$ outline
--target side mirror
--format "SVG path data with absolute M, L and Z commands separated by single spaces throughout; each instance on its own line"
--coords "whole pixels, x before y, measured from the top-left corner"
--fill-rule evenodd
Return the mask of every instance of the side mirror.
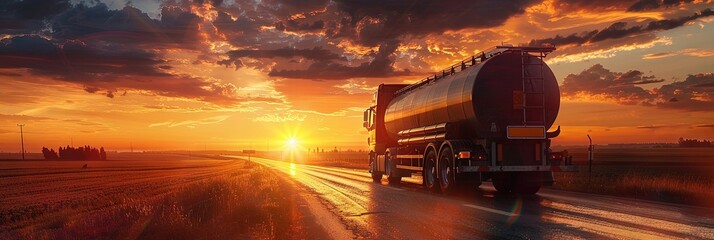
M 368 128 L 369 127 L 369 123 L 367 121 L 363 121 L 363 126 L 364 128 Z

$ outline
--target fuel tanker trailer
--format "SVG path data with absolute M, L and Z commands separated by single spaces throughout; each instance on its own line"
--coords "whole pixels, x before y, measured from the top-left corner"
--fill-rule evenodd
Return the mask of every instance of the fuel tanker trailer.
M 553 171 L 577 171 L 566 152 L 553 152 L 550 148 L 551 139 L 559 135 L 560 127 L 550 131 L 559 111 L 560 95 L 557 81 L 552 71 L 543 60 L 556 47 L 548 45 L 537 47 L 498 46 L 468 58 L 414 84 L 381 84 L 374 95 L 370 106 L 364 113 L 364 127 L 369 131 L 369 170 L 373 179 L 380 182 L 384 174 L 390 183 L 399 183 L 402 177 L 422 174 L 424 188 L 434 192 L 450 192 L 464 186 L 479 186 L 482 181 L 492 181 L 497 191 L 524 194 L 535 194 L 541 187 L 554 184 Z

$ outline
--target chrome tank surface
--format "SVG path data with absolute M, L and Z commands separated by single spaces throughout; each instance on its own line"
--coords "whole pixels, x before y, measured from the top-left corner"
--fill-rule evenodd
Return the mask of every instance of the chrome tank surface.
M 399 139 L 397 135 L 398 131 L 442 123 L 454 124 L 458 126 L 460 138 L 468 138 L 490 136 L 498 136 L 505 137 L 506 126 L 513 125 L 523 125 L 523 110 L 514 108 L 514 91 L 523 91 L 521 56 L 519 52 L 507 52 L 491 58 L 482 63 L 397 96 L 389 103 L 385 115 L 385 123 L 388 135 L 394 139 Z M 560 104 L 559 90 L 557 81 L 551 69 L 543 62 L 542 69 L 544 100 L 545 125 L 546 129 L 551 127 L 557 116 Z M 526 72 L 540 74 L 541 65 L 535 64 L 542 60 L 535 58 L 531 58 L 531 64 L 526 66 Z

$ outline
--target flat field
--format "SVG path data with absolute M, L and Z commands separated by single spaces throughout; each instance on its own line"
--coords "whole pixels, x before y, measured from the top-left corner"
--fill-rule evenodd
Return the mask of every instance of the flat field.
M 587 160 L 587 148 L 572 148 L 568 149 L 574 160 L 580 167 L 580 171 L 576 173 L 555 173 L 557 183 L 553 188 L 575 191 L 631 197 L 643 199 L 685 204 L 714 207 L 714 152 L 714 148 L 609 148 L 596 146 L 593 163 L 591 172 Z
M 300 202 L 291 183 L 263 166 L 240 160 L 205 160 L 192 160 L 94 161 L 0 161 L 0 239 L 205 239 L 220 239 L 251 238 L 267 239 L 302 238 L 320 238 L 322 234 Z

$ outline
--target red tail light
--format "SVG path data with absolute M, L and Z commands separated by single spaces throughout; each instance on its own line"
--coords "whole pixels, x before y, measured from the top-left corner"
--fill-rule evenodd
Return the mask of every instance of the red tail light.
M 550 161 L 551 160 L 561 160 L 563 159 L 563 155 L 560 153 L 550 153 L 548 157 Z

